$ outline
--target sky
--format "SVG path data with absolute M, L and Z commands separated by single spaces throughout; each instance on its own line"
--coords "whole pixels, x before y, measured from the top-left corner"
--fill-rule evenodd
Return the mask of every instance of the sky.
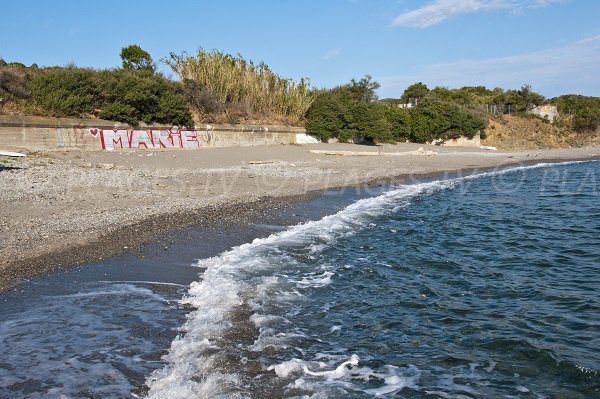
M 307 76 L 315 87 L 332 87 L 369 74 L 381 84 L 379 98 L 398 98 L 408 85 L 420 81 L 432 88 L 436 86 L 455 87 L 482 85 L 492 88 L 516 89 L 526 84 L 547 97 L 573 93 L 600 97 L 600 0 L 245 0 L 168 0 L 100 0 L 0 0 L 0 56 L 8 62 L 15 61 L 43 66 L 74 64 L 85 67 L 110 68 L 120 67 L 119 49 L 130 44 L 139 44 L 157 61 L 173 52 L 194 54 L 199 47 L 241 55 L 256 62 L 263 61 L 281 76 L 297 79 Z M 166 65 L 161 64 L 158 69 L 175 78 Z

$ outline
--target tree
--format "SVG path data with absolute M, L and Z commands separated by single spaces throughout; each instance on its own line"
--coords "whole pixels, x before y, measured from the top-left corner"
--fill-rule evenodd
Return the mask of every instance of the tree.
M 131 45 L 122 48 L 120 54 L 122 61 L 122 65 L 124 69 L 150 70 L 154 71 L 155 68 L 150 54 L 137 45 Z
M 148 123 L 157 122 L 167 124 L 175 124 L 181 126 L 193 126 L 193 121 L 183 94 L 183 86 L 178 82 L 174 82 L 167 79 L 160 73 L 148 73 L 144 70 L 135 70 L 117 69 L 100 71 L 96 73 L 96 80 L 100 86 L 100 97 L 103 102 L 102 111 L 98 114 L 100 118 L 127 122 L 132 125 L 136 125 L 141 121 Z
M 522 100 L 521 100 L 524 105 L 524 111 L 528 111 L 535 107 L 543 104 L 546 98 L 540 94 L 535 92 L 531 89 L 531 85 L 524 84 L 518 92 L 518 93 Z
M 428 96 L 421 101 L 417 107 L 410 109 L 411 117 L 411 127 L 410 132 L 412 141 L 419 142 L 427 142 L 436 139 L 442 139 L 444 140 L 460 136 L 465 136 L 472 139 L 477 132 L 484 133 L 487 123 L 485 116 L 471 109 L 449 102 L 440 99 L 434 96 Z
M 493 101 L 497 105 L 505 109 L 505 112 L 524 113 L 530 110 L 536 106 L 542 105 L 546 99 L 542 95 L 533 91 L 530 85 L 525 84 L 518 90 L 508 90 L 504 92 L 498 92 Z
M 361 142 L 367 142 L 371 143 L 382 142 L 389 142 L 393 141 L 390 124 L 386 117 L 385 109 L 388 107 L 381 104 L 360 102 L 352 105 L 350 110 L 351 114 L 351 120 L 349 124 L 349 131 L 353 135 L 348 139 L 357 139 Z
M 357 102 L 363 102 L 367 103 L 372 102 L 377 100 L 377 95 L 375 92 L 381 85 L 377 82 L 372 80 L 371 76 L 367 74 L 363 78 L 358 81 L 352 79 L 350 83 L 345 86 L 348 90 L 353 100 Z
M 411 120 L 410 109 L 400 108 L 394 105 L 385 107 L 386 118 L 389 124 L 390 128 L 390 132 L 394 141 L 404 141 L 410 138 L 411 134 Z
M 576 112 L 573 120 L 575 129 L 579 131 L 586 131 L 584 130 L 592 131 L 596 130 L 600 125 L 600 109 L 596 108 L 583 108 Z
M 342 142 L 352 138 L 352 134 L 348 132 L 351 119 L 351 114 L 352 100 L 346 86 L 342 86 L 329 90 L 324 90 L 319 93 L 307 112 L 306 117 L 307 120 L 306 127 L 307 132 L 317 136 L 326 141 L 331 137 L 341 138 Z
M 401 98 L 405 104 L 411 102 L 417 103 L 429 93 L 429 90 L 427 86 L 421 82 L 419 82 L 409 86 L 404 92 Z

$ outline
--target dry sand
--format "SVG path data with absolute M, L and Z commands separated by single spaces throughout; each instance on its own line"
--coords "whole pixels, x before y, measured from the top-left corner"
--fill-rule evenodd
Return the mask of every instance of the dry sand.
M 600 147 L 560 150 L 543 150 L 512 152 L 501 152 L 462 148 L 431 147 L 411 144 L 389 145 L 378 147 L 338 144 L 290 145 L 184 151 L 56 152 L 32 153 L 26 158 L 0 160 L 0 289 L 5 289 L 21 279 L 59 268 L 108 257 L 132 250 L 174 229 L 196 224 L 221 225 L 244 215 L 282 206 L 322 189 L 350 186 L 361 186 L 368 190 L 369 185 L 411 180 L 430 174 L 499 167 L 522 163 L 600 158 Z M 405 152 L 421 148 L 438 152 L 436 156 L 411 155 L 395 156 L 342 156 L 315 154 L 309 150 Z

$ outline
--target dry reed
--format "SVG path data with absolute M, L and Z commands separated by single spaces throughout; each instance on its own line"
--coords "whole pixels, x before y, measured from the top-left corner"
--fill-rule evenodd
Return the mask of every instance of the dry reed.
M 259 114 L 265 116 L 275 116 L 288 121 L 293 124 L 302 123 L 306 112 L 314 100 L 315 94 L 311 89 L 309 79 L 303 78 L 298 81 L 283 78 L 276 74 L 263 62 L 256 64 L 251 61 L 246 61 L 241 55 L 233 56 L 216 50 L 210 51 L 199 49 L 195 57 L 185 53 L 181 55 L 171 54 L 169 59 L 164 60 L 182 80 L 192 80 L 201 88 L 210 92 L 219 103 L 225 106 L 241 104 L 254 114 Z

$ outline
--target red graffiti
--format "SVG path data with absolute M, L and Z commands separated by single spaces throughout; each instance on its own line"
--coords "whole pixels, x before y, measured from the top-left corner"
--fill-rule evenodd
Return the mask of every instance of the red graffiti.
M 100 137 L 102 150 L 111 151 L 115 149 L 137 149 L 142 148 L 149 149 L 172 148 L 191 149 L 200 147 L 200 142 L 199 137 L 202 132 L 194 130 L 182 130 L 175 126 L 168 130 L 110 129 L 101 129 L 95 128 L 89 129 L 89 133 L 95 137 Z

